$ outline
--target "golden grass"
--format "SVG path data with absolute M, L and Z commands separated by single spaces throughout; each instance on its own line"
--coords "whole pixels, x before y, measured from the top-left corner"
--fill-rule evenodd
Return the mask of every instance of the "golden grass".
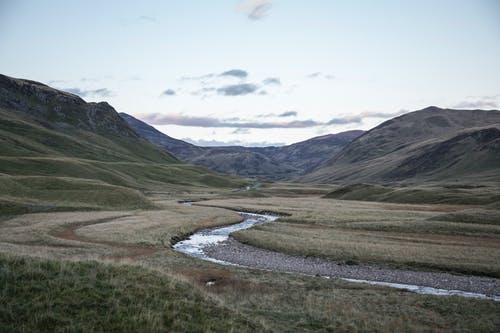
M 405 205 L 312 198 L 258 198 L 248 199 L 213 200 L 199 203 L 201 205 L 210 205 L 242 210 L 288 212 L 292 215 L 280 218 L 277 222 L 238 232 L 233 235 L 242 242 L 263 248 L 296 255 L 317 256 L 343 261 L 388 265 L 394 267 L 437 270 L 460 273 L 500 277 L 500 225 L 491 223 L 488 219 L 483 224 L 476 220 L 472 223 L 452 221 L 453 216 L 463 216 L 458 213 L 467 206 L 439 205 Z M 446 221 L 438 220 L 441 215 L 448 217 Z M 489 212 L 490 220 L 493 213 Z

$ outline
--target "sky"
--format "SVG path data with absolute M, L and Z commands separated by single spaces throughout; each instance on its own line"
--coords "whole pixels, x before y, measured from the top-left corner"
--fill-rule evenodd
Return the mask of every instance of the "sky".
M 201 145 L 234 145 L 259 146 L 288 144 L 321 135 L 355 129 L 368 129 L 395 116 L 430 106 L 465 109 L 500 109 L 500 0 L 354 0 L 346 1 L 324 0 L 166 0 L 162 1 L 74 0 L 0 0 L 0 74 L 35 80 L 78 95 L 87 101 L 107 101 L 119 112 L 125 112 L 147 122 L 167 135 Z

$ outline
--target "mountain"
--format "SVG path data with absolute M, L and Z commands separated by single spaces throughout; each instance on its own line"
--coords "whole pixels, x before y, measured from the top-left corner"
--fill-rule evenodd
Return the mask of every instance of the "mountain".
M 500 181 L 500 111 L 440 109 L 434 106 L 422 110 L 409 113 L 387 121 L 365 133 L 353 141 L 334 157 L 324 162 L 310 173 L 300 179 L 305 182 L 340 183 L 357 183 L 361 182 L 376 183 L 406 182 L 417 183 L 428 181 Z
M 119 113 L 122 117 L 140 136 L 161 147 L 180 159 L 198 165 L 205 166 L 218 172 L 251 177 L 257 177 L 269 180 L 287 180 L 310 171 L 326 159 L 334 156 L 346 145 L 364 132 L 362 131 L 352 131 L 318 137 L 290 145 L 278 147 L 244 147 L 240 146 L 220 147 L 201 147 L 167 136 L 153 127 L 125 113 Z
M 218 175 L 207 169 L 185 164 L 168 153 L 139 136 L 108 103 L 88 103 L 76 95 L 57 90 L 41 83 L 0 75 L 0 211 L 66 210 L 76 206 L 91 209 L 115 207 L 153 207 L 142 193 L 147 190 L 174 190 L 180 188 L 202 186 L 240 187 L 245 182 L 240 179 Z
M 362 130 L 353 130 L 334 134 L 330 134 L 313 138 L 300 142 L 285 146 L 275 147 L 257 147 L 249 149 L 262 154 L 270 158 L 277 163 L 283 163 L 289 165 L 295 169 L 299 170 L 299 174 L 307 173 L 315 168 L 327 159 L 332 157 L 339 153 L 345 146 L 364 133 Z

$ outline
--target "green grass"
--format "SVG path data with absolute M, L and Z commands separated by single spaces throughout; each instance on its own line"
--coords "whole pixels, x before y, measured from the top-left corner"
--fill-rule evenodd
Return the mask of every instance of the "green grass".
M 221 175 L 204 168 L 183 164 L 172 156 L 147 141 L 131 136 L 88 131 L 73 127 L 71 121 L 63 126 L 60 121 L 53 124 L 43 119 L 36 119 L 26 114 L 0 108 L 0 215 L 8 215 L 44 211 L 112 209 L 146 209 L 154 207 L 153 203 L 142 194 L 146 191 L 188 191 L 192 188 L 237 188 L 249 183 L 239 177 Z
M 152 209 L 156 206 L 138 190 L 119 186 L 110 185 L 100 181 L 76 178 L 34 176 L 0 176 L 0 186 L 2 190 L 0 194 L 0 215 L 9 215 L 35 212 L 79 210 L 96 210 L 103 209 L 107 210 L 128 209 Z
M 115 267 L 94 262 L 75 263 L 69 262 L 19 258 L 0 255 L 0 331 L 5 332 L 164 332 L 238 332 L 263 329 L 258 323 L 250 321 L 239 314 L 208 298 L 187 284 L 172 279 L 150 270 L 138 267 L 124 266 Z
M 500 226 L 500 210 L 487 210 L 476 209 L 472 210 L 465 210 L 460 212 L 437 215 L 429 220 L 436 221 L 455 222 L 473 224 L 482 224 Z
M 142 139 L 116 136 L 110 137 L 100 134 L 83 130 L 67 125 L 57 129 L 51 128 L 51 124 L 37 121 L 25 114 L 0 108 L 0 150 L 3 156 L 33 156 L 69 157 L 105 161 L 146 161 L 160 163 L 180 163 L 174 157 Z

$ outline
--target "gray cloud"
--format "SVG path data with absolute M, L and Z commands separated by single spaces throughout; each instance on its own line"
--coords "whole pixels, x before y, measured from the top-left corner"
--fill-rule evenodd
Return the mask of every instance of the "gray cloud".
M 272 6 L 271 0 L 247 0 L 240 4 L 239 8 L 244 11 L 247 15 L 248 19 L 253 20 L 261 20 L 267 16 Z
M 286 112 L 279 114 L 278 117 L 294 117 L 298 115 L 299 114 L 295 111 L 286 111 Z
M 453 106 L 454 108 L 463 109 L 495 109 L 499 108 L 499 103 L 497 102 L 500 96 L 500 95 L 496 95 L 494 96 L 485 96 L 481 97 L 460 102 Z
M 313 73 L 306 75 L 307 78 L 316 78 L 320 76 L 321 74 L 321 72 L 317 72 Z
M 327 125 L 340 125 L 349 124 L 362 123 L 365 118 L 392 118 L 403 114 L 409 112 L 406 110 L 402 110 L 390 113 L 382 112 L 364 112 L 358 115 L 333 118 L 325 124 Z
M 213 87 L 204 87 L 195 91 L 191 92 L 191 94 L 196 96 L 200 95 L 205 97 L 209 95 L 211 93 L 217 90 L 217 88 Z
M 156 113 L 140 116 L 140 119 L 148 123 L 156 125 L 173 125 L 211 128 L 209 127 L 219 128 L 223 127 L 228 128 L 259 128 L 263 129 L 278 128 L 305 128 L 323 125 L 322 123 L 311 120 L 299 120 L 287 122 L 238 122 L 239 118 L 221 119 L 210 117 L 194 117 L 175 114 L 168 114 L 164 115 Z
M 370 112 L 364 112 L 359 115 L 339 117 L 333 118 L 326 122 L 322 122 L 311 120 L 305 120 L 261 122 L 243 121 L 236 117 L 223 119 L 211 117 L 194 117 L 178 114 L 165 114 L 155 113 L 138 116 L 141 120 L 154 125 L 172 125 L 211 128 L 233 128 L 237 129 L 241 128 L 248 129 L 297 128 L 307 128 L 332 125 L 358 124 L 363 122 L 364 118 L 374 117 L 377 118 L 391 118 L 407 112 L 405 109 L 394 113 Z M 276 116 L 281 117 L 289 117 L 298 115 L 295 111 L 289 111 L 278 115 L 274 114 L 260 115 L 258 117 Z
M 325 124 L 328 125 L 341 125 L 355 123 L 361 123 L 363 119 L 362 117 L 358 116 L 355 116 L 351 117 L 345 117 L 333 118 Z
M 299 114 L 295 111 L 287 111 L 280 114 L 273 113 L 261 114 L 257 115 L 258 118 L 262 118 L 279 117 L 294 117 L 298 115 Z
M 81 78 L 80 81 L 83 82 L 96 82 L 100 80 L 98 78 L 94 78 L 84 77 L 85 78 Z
M 111 91 L 106 88 L 102 88 L 93 90 L 86 90 L 78 88 L 62 88 L 61 90 L 77 95 L 81 97 L 107 97 L 111 96 Z
M 162 92 L 161 96 L 172 96 L 176 95 L 176 92 L 172 89 L 168 89 L 166 90 L 163 92 Z
M 50 85 L 56 84 L 56 85 L 61 83 L 65 83 L 68 81 L 62 80 L 51 80 L 50 82 L 49 80 L 47 84 Z
M 311 73 L 307 75 L 306 74 L 306 78 L 310 78 L 312 79 L 317 78 L 321 78 L 329 80 L 331 80 L 335 79 L 335 76 L 330 74 L 325 74 L 321 72 L 313 72 L 315 73 Z
M 250 134 L 250 130 L 246 128 L 239 128 L 235 129 L 235 130 L 230 133 L 232 134 Z
M 234 69 L 223 72 L 218 76 L 231 76 L 239 78 L 245 78 L 248 76 L 248 72 L 244 70 L 238 69 Z
M 189 138 L 184 138 L 181 140 L 200 146 L 206 146 L 204 147 L 210 146 L 214 147 L 229 146 L 235 146 L 258 147 L 281 146 L 282 146 L 286 143 L 278 142 L 243 142 L 239 140 L 226 141 L 208 140 L 197 140 Z
M 250 94 L 255 93 L 259 88 L 258 86 L 254 84 L 244 83 L 242 84 L 238 84 L 225 86 L 217 89 L 217 93 L 227 96 L 238 96 Z
M 281 82 L 279 78 L 274 77 L 270 77 L 265 79 L 261 82 L 265 85 L 281 85 Z

